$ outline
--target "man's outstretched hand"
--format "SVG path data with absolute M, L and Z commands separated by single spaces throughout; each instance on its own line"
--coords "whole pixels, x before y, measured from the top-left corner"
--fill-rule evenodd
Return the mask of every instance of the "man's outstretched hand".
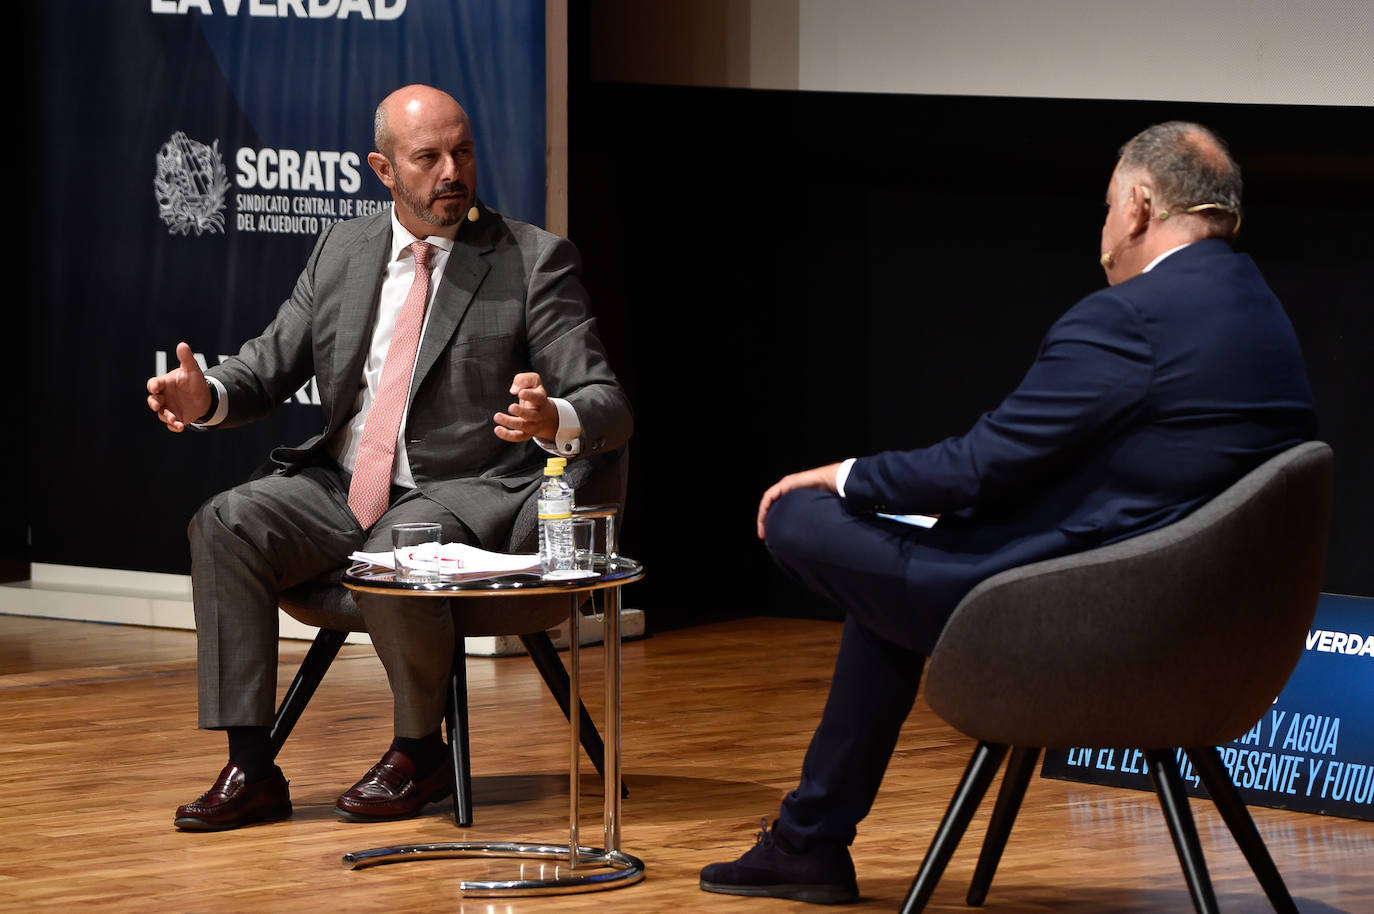
M 170 431 L 181 432 L 189 424 L 202 417 L 210 407 L 211 399 L 207 382 L 199 364 L 195 361 L 191 347 L 186 342 L 180 342 L 175 350 L 180 366 L 165 374 L 151 378 L 147 381 L 148 404 Z

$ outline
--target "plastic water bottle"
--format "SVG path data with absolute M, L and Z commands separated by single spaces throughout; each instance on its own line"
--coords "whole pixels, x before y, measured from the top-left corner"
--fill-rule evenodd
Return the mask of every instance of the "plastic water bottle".
M 539 538 L 539 552 L 541 571 L 545 576 L 572 572 L 574 568 L 574 547 L 572 533 L 572 513 L 574 493 L 564 478 L 565 458 L 550 458 L 544 470 L 544 479 L 537 498 Z

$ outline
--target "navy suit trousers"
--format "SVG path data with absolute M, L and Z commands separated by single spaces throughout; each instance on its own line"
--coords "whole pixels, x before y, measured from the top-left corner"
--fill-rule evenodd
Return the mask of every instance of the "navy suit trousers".
M 858 822 L 868 814 L 917 691 L 925 659 L 948 615 L 934 608 L 922 612 L 914 603 L 902 568 L 920 529 L 850 512 L 839 497 L 809 489 L 786 494 L 770 510 L 766 526 L 768 546 L 778 564 L 805 585 L 847 611 L 843 634 L 825 710 L 805 756 L 799 786 L 784 799 L 776 827 L 787 841 L 802 847 L 817 841 L 853 842 Z

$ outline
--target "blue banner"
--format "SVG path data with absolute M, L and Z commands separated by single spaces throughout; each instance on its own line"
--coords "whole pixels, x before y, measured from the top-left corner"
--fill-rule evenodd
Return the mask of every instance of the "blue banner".
M 1242 737 L 1218 748 L 1222 761 L 1247 804 L 1369 820 L 1374 819 L 1374 599 L 1323 594 L 1302 657 L 1271 709 Z M 1153 791 L 1144 754 L 1136 749 L 1082 748 L 1046 751 L 1042 776 Z M 1179 752 L 1179 764 L 1190 796 L 1207 796 L 1185 755 Z
M 266 421 L 245 429 L 170 435 L 145 406 L 145 379 L 175 364 L 174 347 L 183 339 L 211 366 L 262 330 L 288 295 L 320 231 L 331 223 L 388 207 L 390 196 L 368 165 L 376 104 L 389 92 L 408 83 L 431 83 L 455 96 L 472 119 L 478 157 L 478 194 L 489 206 L 517 218 L 543 225 L 545 192 L 545 4 L 539 0 L 130 0 L 120 2 L 49 0 L 29 14 L 37 68 L 30 100 L 38 148 L 46 151 L 44 177 L 26 189 L 36 237 L 51 242 L 36 250 L 29 329 L 34 374 L 31 476 L 45 507 L 32 521 L 33 561 L 171 572 L 188 570 L 185 524 L 203 498 L 244 479 L 277 443 L 297 444 L 319 429 L 318 397 L 309 384 Z M 85 521 L 93 516 L 117 519 L 108 537 Z

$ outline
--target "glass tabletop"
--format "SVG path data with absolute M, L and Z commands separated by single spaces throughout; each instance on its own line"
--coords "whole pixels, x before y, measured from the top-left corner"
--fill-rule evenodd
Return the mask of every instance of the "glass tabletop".
M 518 592 L 545 593 L 571 592 L 602 589 L 636 581 L 643 577 L 644 569 L 640 562 L 620 555 L 608 557 L 597 555 L 593 560 L 594 573 L 570 578 L 546 578 L 537 573 L 523 572 L 483 575 L 445 577 L 436 582 L 397 582 L 392 569 L 378 567 L 365 562 L 356 563 L 345 571 L 342 582 L 345 587 L 363 591 L 442 595 L 469 594 L 475 595 Z

